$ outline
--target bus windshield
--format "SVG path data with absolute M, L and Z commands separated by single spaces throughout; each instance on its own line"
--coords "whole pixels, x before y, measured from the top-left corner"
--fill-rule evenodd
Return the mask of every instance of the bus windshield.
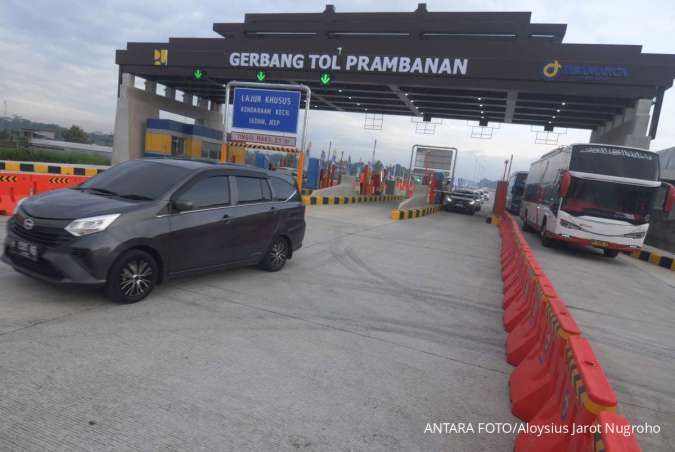
M 608 175 L 612 176 L 656 181 L 659 177 L 659 160 L 656 154 L 648 151 L 604 145 L 576 145 L 573 149 L 569 169 L 573 171 Z
M 624 221 L 636 225 L 648 223 L 651 203 L 656 192 L 656 188 L 639 186 L 603 181 L 587 180 L 574 177 L 561 207 L 563 211 L 575 216 L 585 215 Z

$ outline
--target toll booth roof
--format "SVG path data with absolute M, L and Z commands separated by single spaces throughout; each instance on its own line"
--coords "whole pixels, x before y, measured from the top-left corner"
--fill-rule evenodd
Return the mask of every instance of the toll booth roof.
M 312 107 L 321 110 L 391 114 L 488 122 L 502 122 L 537 126 L 594 129 L 635 107 L 637 99 L 656 99 L 650 135 L 655 136 L 664 91 L 671 87 L 675 73 L 675 55 L 643 53 L 640 45 L 563 44 L 566 24 L 532 23 L 530 12 L 429 12 L 423 3 L 413 12 L 339 13 L 329 4 L 322 13 L 294 14 L 247 14 L 243 23 L 214 23 L 213 28 L 220 38 L 170 38 L 168 42 L 128 43 L 126 49 L 117 51 L 116 60 L 121 73 L 129 73 L 220 104 L 225 101 L 225 84 L 231 80 L 282 83 L 302 83 L 312 88 Z

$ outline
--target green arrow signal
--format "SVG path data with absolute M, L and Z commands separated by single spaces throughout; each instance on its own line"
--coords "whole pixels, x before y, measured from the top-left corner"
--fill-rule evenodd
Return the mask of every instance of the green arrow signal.
M 199 80 L 200 80 L 205 76 L 205 72 L 200 69 L 194 69 L 193 71 L 193 75 L 194 79 Z
M 332 79 L 331 75 L 327 73 L 323 73 L 320 78 L 320 81 L 322 85 L 326 86 L 330 84 Z
M 265 80 L 267 78 L 267 74 L 263 71 L 258 71 L 256 74 L 256 76 L 257 80 L 261 82 Z

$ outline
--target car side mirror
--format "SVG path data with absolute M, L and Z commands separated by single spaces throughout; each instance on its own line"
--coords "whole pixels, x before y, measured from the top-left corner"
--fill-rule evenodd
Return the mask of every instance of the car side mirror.
M 572 178 L 569 172 L 565 171 L 562 175 L 561 177 L 559 189 L 559 195 L 564 198 L 567 194 L 569 190 L 571 184 Z
M 185 211 L 189 211 L 194 209 L 194 203 L 190 201 L 186 200 L 177 199 L 172 202 L 173 208 L 180 212 Z
M 667 190 L 666 194 L 663 208 L 664 212 L 668 213 L 672 211 L 673 207 L 675 207 L 675 186 L 671 185 L 672 184 L 665 183 Z

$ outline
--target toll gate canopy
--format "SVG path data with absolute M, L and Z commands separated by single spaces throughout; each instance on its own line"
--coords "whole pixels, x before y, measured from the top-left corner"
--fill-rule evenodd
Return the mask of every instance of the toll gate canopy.
M 419 4 L 415 12 L 337 13 L 331 4 L 321 13 L 295 14 L 247 14 L 243 23 L 215 23 L 212 28 L 221 37 L 205 38 L 170 38 L 168 42 L 130 43 L 115 56 L 121 74 L 132 74 L 217 104 L 225 102 L 225 83 L 235 80 L 304 84 L 312 88 L 312 107 L 318 110 L 419 116 L 425 120 L 444 118 L 475 121 L 483 125 L 493 122 L 532 125 L 551 131 L 554 127 L 592 130 L 591 141 L 647 147 L 656 134 L 664 92 L 671 87 L 675 73 L 675 55 L 643 53 L 640 45 L 563 44 L 566 24 L 532 23 L 530 12 L 461 13 L 453 12 L 428 12 L 425 4 Z M 598 26 L 605 26 L 603 19 L 598 17 Z

